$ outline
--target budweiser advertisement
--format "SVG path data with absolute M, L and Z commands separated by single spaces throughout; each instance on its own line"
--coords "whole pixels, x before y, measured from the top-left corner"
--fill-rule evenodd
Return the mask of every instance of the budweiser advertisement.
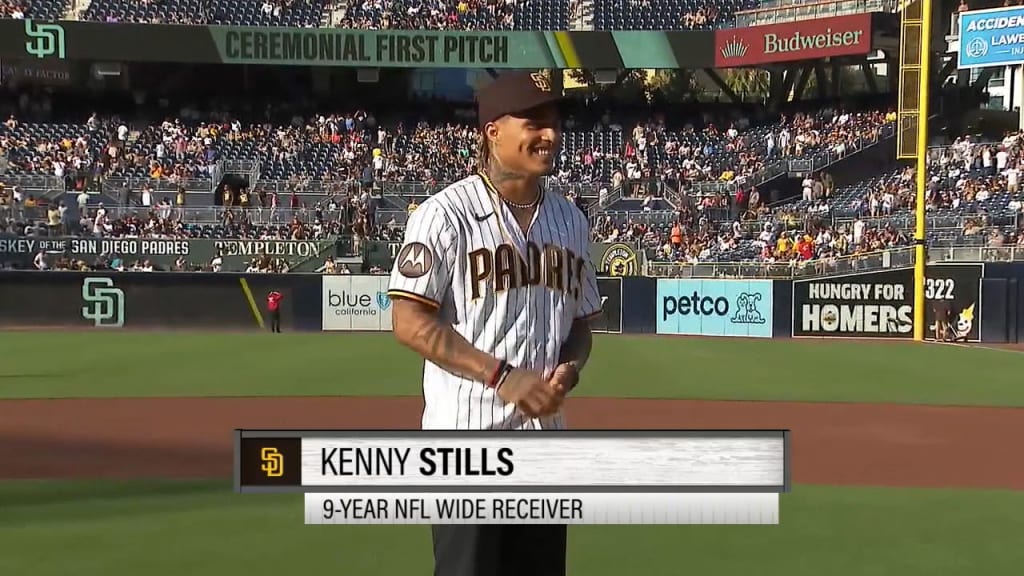
M 842 56 L 865 55 L 871 51 L 872 37 L 871 14 L 851 15 L 752 27 L 717 30 L 715 34 L 715 65 L 719 68 L 739 67 Z

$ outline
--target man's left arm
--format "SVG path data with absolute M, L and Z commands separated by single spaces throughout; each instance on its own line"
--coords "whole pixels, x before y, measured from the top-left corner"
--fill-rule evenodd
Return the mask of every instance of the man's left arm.
M 558 364 L 552 375 L 552 382 L 562 388 L 565 393 L 573 389 L 579 381 L 580 374 L 589 359 L 593 341 L 590 321 L 602 314 L 602 302 L 597 283 L 596 271 L 590 258 L 585 255 L 579 276 L 581 280 L 580 292 L 577 302 L 577 312 L 568 336 L 560 349 Z

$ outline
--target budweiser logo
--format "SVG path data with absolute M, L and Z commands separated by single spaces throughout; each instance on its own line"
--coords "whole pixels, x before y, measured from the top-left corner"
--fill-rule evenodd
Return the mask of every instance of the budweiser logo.
M 744 42 L 735 36 L 733 36 L 720 50 L 722 57 L 727 59 L 745 56 L 748 50 L 748 45 Z
M 816 34 L 803 34 L 798 31 L 786 36 L 769 33 L 764 35 L 764 53 L 768 54 L 842 48 L 859 45 L 865 32 L 861 30 L 839 32 L 835 32 L 829 27 L 824 33 Z

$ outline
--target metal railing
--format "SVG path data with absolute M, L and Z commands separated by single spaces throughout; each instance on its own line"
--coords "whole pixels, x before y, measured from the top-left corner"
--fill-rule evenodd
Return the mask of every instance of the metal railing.
M 331 196 L 337 194 L 345 194 L 358 190 L 360 184 L 354 180 L 331 180 L 327 181 L 321 180 L 300 181 L 284 180 L 261 180 L 256 184 L 256 189 L 271 193 L 275 192 L 281 195 L 289 194 L 293 191 L 301 195 L 316 195 Z
M 844 15 L 877 12 L 896 12 L 901 4 L 896 0 L 830 0 L 810 3 L 805 0 L 764 0 L 759 8 L 736 12 L 735 28 L 822 18 Z
M 229 173 L 242 173 L 246 174 L 251 173 L 254 168 L 258 168 L 260 162 L 252 160 L 227 159 L 223 161 L 223 171 Z
M 977 246 L 956 246 L 937 248 L 932 247 L 928 248 L 929 262 L 1017 262 L 1024 261 L 1024 245 L 1005 247 Z
M 220 224 L 225 222 L 227 210 L 220 206 L 190 207 L 129 207 L 119 206 L 107 208 L 107 215 L 112 218 L 135 217 L 146 220 L 152 212 L 159 217 L 179 220 L 187 224 Z M 234 207 L 230 209 L 233 223 L 239 224 L 247 221 L 255 225 L 286 225 L 296 220 L 303 223 L 314 223 L 316 219 L 316 211 L 308 208 L 293 209 L 289 208 L 266 208 L 252 207 L 246 208 Z M 329 210 L 325 209 L 320 212 L 324 222 L 340 222 L 344 216 L 344 212 L 340 210 Z
M 841 152 L 837 152 L 831 147 L 823 151 L 816 152 L 805 158 L 785 160 L 788 165 L 788 172 L 807 173 L 821 170 L 832 164 L 880 143 L 895 136 L 895 123 L 891 123 L 881 126 L 876 136 L 859 138 Z
M 133 191 L 138 191 L 148 186 L 156 193 L 177 193 L 179 188 L 184 187 L 186 193 L 209 193 L 211 189 L 211 179 L 204 178 L 194 179 L 194 178 L 175 180 L 165 178 L 131 177 L 106 177 L 101 180 L 102 190 L 106 193 L 114 193 L 126 188 Z
M 948 215 L 926 214 L 926 231 L 962 229 L 968 221 L 984 217 L 988 219 L 987 227 L 1017 226 L 1019 222 L 1019 213 L 997 214 L 987 214 L 966 214 Z M 916 229 L 916 215 L 911 212 L 897 215 L 872 217 L 861 217 L 860 220 L 868 227 L 882 228 L 890 224 L 899 229 L 912 230 Z M 841 216 L 832 218 L 832 226 L 839 226 L 844 225 L 850 227 L 858 219 L 855 217 Z
M 50 175 L 24 174 L 6 174 L 0 176 L 0 182 L 9 188 L 16 186 L 23 191 L 27 193 L 31 193 L 53 191 L 66 191 L 66 186 L 65 181 L 61 178 Z
M 913 266 L 915 260 L 913 247 L 905 247 L 861 255 L 827 259 L 779 263 L 757 262 L 710 262 L 694 264 L 683 263 L 647 262 L 647 276 L 671 278 L 750 278 L 773 279 L 792 279 L 814 277 Z

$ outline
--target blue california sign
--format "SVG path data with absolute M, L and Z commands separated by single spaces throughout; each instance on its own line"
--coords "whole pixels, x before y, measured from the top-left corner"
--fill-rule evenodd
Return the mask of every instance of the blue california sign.
M 1006 66 L 1024 63 L 1024 7 L 1017 6 L 960 13 L 958 62 L 959 68 L 973 68 Z

